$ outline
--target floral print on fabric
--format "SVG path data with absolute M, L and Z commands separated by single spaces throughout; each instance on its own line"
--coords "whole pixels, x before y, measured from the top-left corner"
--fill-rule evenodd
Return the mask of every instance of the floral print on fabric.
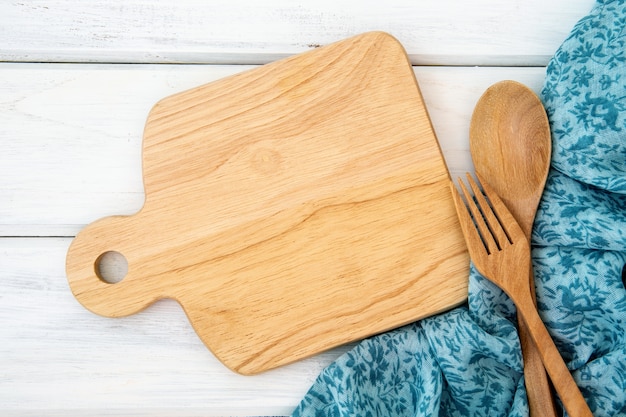
M 462 417 L 470 415 L 479 417 L 498 416 L 521 417 L 528 414 L 522 375 L 522 358 L 515 325 L 515 310 L 512 303 L 500 289 L 482 277 L 472 267 L 471 272 L 470 307 L 460 307 L 451 311 L 363 341 L 324 370 L 292 416 L 381 416 L 414 417 L 447 416 Z
M 416 323 L 364 341 L 345 354 L 321 373 L 315 385 L 309 392 L 293 415 L 296 416 L 396 416 L 437 415 L 443 382 L 442 377 L 434 361 L 434 356 L 426 340 L 425 334 L 420 324 Z
M 533 229 L 535 278 L 540 313 L 596 417 L 626 415 L 626 292 L 622 278 L 622 271 L 626 262 L 626 1 L 598 1 L 590 14 L 579 22 L 549 64 L 542 97 L 552 127 L 553 147 L 552 168 Z
M 626 0 L 598 1 L 589 15 L 579 21 L 549 64 L 541 97 L 545 105 L 552 128 L 553 154 L 550 173 L 533 228 L 533 263 L 539 312 L 595 416 L 626 416 L 626 292 L 622 275 L 626 261 Z M 297 416 L 442 416 L 529 416 L 514 306 L 503 292 L 484 278 L 472 266 L 470 270 L 468 304 L 450 311 L 363 341 L 323 371 L 293 414 Z
M 622 139 L 626 133 L 626 75 L 624 71 L 626 64 L 626 4 L 622 1 L 599 1 L 590 14 L 578 22 L 567 39 L 551 61 L 547 70 L 547 76 L 542 93 L 542 98 L 550 119 L 553 136 L 553 167 L 575 179 L 612 192 L 626 193 L 626 142 Z
M 578 182 L 554 169 L 550 172 L 534 224 L 532 237 L 534 245 L 551 246 L 559 246 L 608 250 L 624 250 L 626 246 L 626 195 L 606 192 L 584 183 Z M 626 131 L 624 140 L 626 143 Z

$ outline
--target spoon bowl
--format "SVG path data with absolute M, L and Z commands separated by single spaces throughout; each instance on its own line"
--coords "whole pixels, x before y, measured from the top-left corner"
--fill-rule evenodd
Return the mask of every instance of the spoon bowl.
M 478 101 L 473 114 L 470 127 L 470 150 L 476 171 L 486 179 L 505 203 L 523 229 L 526 235 L 530 236 L 535 215 L 545 184 L 550 164 L 551 150 L 550 128 L 545 110 L 540 100 L 532 90 L 518 82 L 507 80 L 492 85 Z

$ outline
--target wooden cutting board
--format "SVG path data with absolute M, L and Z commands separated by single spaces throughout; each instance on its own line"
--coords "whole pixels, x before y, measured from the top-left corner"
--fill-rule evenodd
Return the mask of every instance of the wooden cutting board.
M 226 366 L 239 373 L 251 374 L 285 364 L 336 346 L 382 332 L 456 306 L 466 300 L 469 260 L 449 191 L 450 179 L 412 70 L 402 46 L 388 34 L 374 31 L 167 97 L 156 104 L 147 118 L 143 144 L 143 167 L 146 198 L 144 207 L 135 215 L 106 217 L 89 225 L 76 236 L 67 255 L 67 275 L 73 294 L 88 310 L 113 318 L 136 313 L 162 297 L 177 299 L 203 342 Z M 120 252 L 128 261 L 128 273 L 119 283 L 108 283 L 97 273 L 100 256 L 110 251 Z

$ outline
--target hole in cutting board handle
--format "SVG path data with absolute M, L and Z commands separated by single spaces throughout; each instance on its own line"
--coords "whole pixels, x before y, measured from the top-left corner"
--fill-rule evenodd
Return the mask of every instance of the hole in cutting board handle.
M 124 255 L 116 251 L 107 251 L 100 255 L 95 262 L 95 271 L 98 278 L 107 283 L 113 284 L 118 283 L 124 279 L 128 272 L 128 263 Z

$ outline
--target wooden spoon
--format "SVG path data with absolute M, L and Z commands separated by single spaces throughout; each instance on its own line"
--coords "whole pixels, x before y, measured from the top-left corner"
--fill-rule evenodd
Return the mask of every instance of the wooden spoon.
M 470 124 L 470 151 L 476 172 L 488 182 L 505 203 L 523 230 L 529 242 L 536 212 L 545 184 L 550 164 L 551 142 L 549 123 L 542 103 L 533 91 L 516 81 L 502 81 L 491 86 L 480 98 L 475 108 Z M 524 372 L 531 416 L 545 416 L 556 417 L 555 402 L 545 369 L 538 351 L 530 337 L 525 323 L 520 318 L 519 326 L 524 362 Z M 529 281 L 532 296 L 535 295 L 534 277 L 531 267 Z

